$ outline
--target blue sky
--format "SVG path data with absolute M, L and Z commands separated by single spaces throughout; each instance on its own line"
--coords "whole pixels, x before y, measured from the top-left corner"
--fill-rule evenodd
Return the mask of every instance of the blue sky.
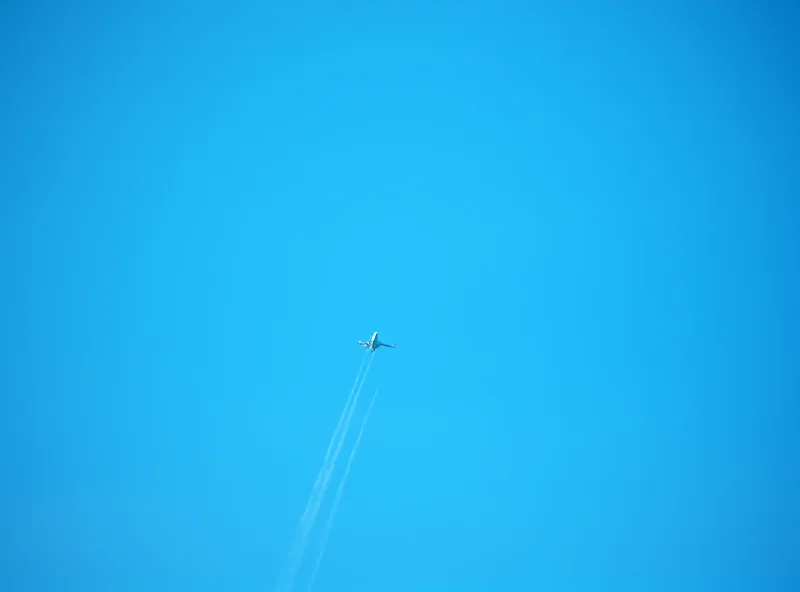
M 797 590 L 800 540 L 798 302 L 800 120 L 798 116 L 796 9 L 775 2 L 580 3 L 145 2 L 10 3 L 1 10 L 0 171 L 3 302 L 0 553 L 4 585 L 13 590 L 273 590 L 362 353 L 355 343 L 377 330 L 399 349 L 378 352 L 363 392 L 381 389 L 348 482 L 315 590 L 458 591 L 599 590 Z

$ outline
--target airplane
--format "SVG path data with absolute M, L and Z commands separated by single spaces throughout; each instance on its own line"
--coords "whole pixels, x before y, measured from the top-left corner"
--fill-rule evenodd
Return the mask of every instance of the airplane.
M 374 352 L 381 346 L 393 348 L 397 347 L 393 344 L 389 344 L 383 343 L 378 340 L 378 332 L 374 332 L 372 336 L 369 341 L 358 341 L 359 345 L 361 345 L 370 349 Z

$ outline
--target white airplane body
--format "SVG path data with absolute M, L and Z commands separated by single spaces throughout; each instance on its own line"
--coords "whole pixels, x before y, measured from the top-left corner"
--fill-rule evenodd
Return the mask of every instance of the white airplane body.
M 381 343 L 378 339 L 378 332 L 374 332 L 372 336 L 369 341 L 359 341 L 358 344 L 375 352 L 380 346 L 386 347 L 395 348 L 394 344 Z

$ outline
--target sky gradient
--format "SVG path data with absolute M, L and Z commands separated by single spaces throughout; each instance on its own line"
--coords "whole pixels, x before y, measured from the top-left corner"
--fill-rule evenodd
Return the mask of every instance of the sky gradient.
M 800 313 L 800 145 L 798 9 L 779 2 L 176 2 L 78 2 L 5 3 L 0 17 L 0 235 L 3 270 L 0 388 L 1 446 L 0 577 L 8 590 L 273 590 L 363 352 L 355 343 L 376 331 L 399 348 L 377 352 L 356 418 L 375 389 L 381 389 L 352 469 L 314 591 L 788 591 L 800 588 L 800 434 Z M 299 572 L 297 590 L 305 590 L 311 560 Z

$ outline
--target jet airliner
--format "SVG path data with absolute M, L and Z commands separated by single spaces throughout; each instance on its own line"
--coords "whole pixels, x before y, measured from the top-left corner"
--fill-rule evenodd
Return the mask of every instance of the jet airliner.
M 378 341 L 378 332 L 374 332 L 372 336 L 369 341 L 358 341 L 359 345 L 370 349 L 374 352 L 381 346 L 393 348 L 397 347 L 393 344 L 389 344 Z

